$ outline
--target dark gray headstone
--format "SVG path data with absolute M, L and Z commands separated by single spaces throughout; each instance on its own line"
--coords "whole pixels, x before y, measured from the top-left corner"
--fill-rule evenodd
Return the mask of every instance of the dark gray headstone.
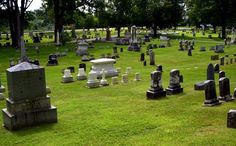
M 150 65 L 155 65 L 155 53 L 152 51 L 149 52 L 150 60 Z
M 205 86 L 205 103 L 204 101 L 205 106 L 212 106 L 220 104 L 219 100 L 217 98 L 216 92 L 215 81 L 213 80 L 207 80 L 204 82 Z
M 230 109 L 227 115 L 227 127 L 230 128 L 236 128 L 236 110 L 231 109 L 231 111 Z
M 224 71 L 220 71 L 219 74 L 219 79 L 223 77 L 225 77 L 225 72 Z
M 214 80 L 214 67 L 211 63 L 208 65 L 207 72 L 207 80 Z
M 192 50 L 190 49 L 188 49 L 188 56 L 192 56 Z
M 224 60 L 225 58 L 224 57 L 220 57 L 220 65 L 224 65 Z
M 140 57 L 140 61 L 144 61 L 145 59 L 145 54 L 143 53 L 141 53 Z
M 228 101 L 233 100 L 232 96 L 230 94 L 230 82 L 228 78 L 224 77 L 223 77 L 219 79 L 219 86 L 220 96 L 217 98 L 220 100 Z
M 162 65 L 158 65 L 157 67 L 157 71 L 163 72 L 163 68 Z
M 85 73 L 86 71 L 86 64 L 85 63 L 81 63 L 80 65 L 79 63 L 79 68 L 84 68 Z
M 170 76 L 169 85 L 167 89 L 166 87 L 166 91 L 167 95 L 169 95 L 181 93 L 183 92 L 183 88 L 181 87 L 180 82 L 184 81 L 183 80 L 183 78 L 180 74 L 180 71 L 177 69 L 173 69 L 172 71 L 171 69 Z
M 146 66 L 146 60 L 144 60 L 143 65 Z
M 220 68 L 219 64 L 215 64 L 214 67 L 214 69 L 215 73 L 219 73 L 220 69 Z
M 113 47 L 113 53 L 116 54 L 117 52 L 117 47 Z

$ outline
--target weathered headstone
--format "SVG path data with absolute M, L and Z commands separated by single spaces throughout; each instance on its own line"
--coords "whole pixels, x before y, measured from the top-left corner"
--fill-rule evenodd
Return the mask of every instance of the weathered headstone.
M 124 74 L 123 73 L 121 82 L 124 83 L 128 83 L 128 74 Z
M 214 67 L 211 63 L 208 65 L 207 72 L 207 80 L 214 80 Z
M 111 80 L 111 85 L 115 85 L 118 84 L 118 77 L 112 77 Z
M 220 71 L 219 74 L 219 79 L 223 77 L 225 77 L 225 72 L 224 71 Z
M 135 77 L 134 81 L 140 81 L 141 80 L 140 73 L 135 73 Z
M 118 53 L 117 48 L 118 47 L 113 47 L 113 53 L 116 54 Z
M 227 115 L 227 127 L 230 128 L 236 128 L 236 110 L 231 109 L 231 111 L 230 109 Z
M 73 79 L 73 75 L 72 77 L 71 73 L 69 69 L 65 69 L 64 72 L 64 74 L 62 78 L 62 83 L 69 83 L 75 81 Z
M 150 60 L 150 65 L 155 65 L 155 53 L 152 51 L 149 52 Z
M 172 71 L 171 69 L 170 75 L 170 79 L 168 88 L 166 88 L 166 94 L 169 95 L 181 93 L 183 92 L 183 88 L 181 87 L 180 82 L 183 82 L 183 77 L 184 76 L 180 75 L 180 71 L 177 69 L 173 69 Z
M 206 48 L 202 46 L 200 49 L 200 51 L 206 51 Z
M 158 65 L 157 67 L 157 71 L 163 72 L 163 68 L 162 65 Z
M 204 105 L 207 106 L 212 106 L 220 104 L 219 100 L 217 98 L 216 92 L 215 81 L 213 80 L 206 80 L 205 83 L 205 100 Z
M 219 64 L 215 64 L 214 67 L 214 69 L 215 73 L 219 73 L 220 69 L 220 68 Z
M 100 82 L 98 81 L 97 77 L 97 73 L 95 71 L 91 70 L 88 75 L 87 87 L 90 88 L 95 88 L 99 87 Z
M 140 61 L 144 61 L 145 59 L 145 54 L 143 53 L 141 53 L 140 57 Z
M 87 76 L 85 72 L 84 68 L 79 68 L 78 71 L 77 80 L 86 80 L 87 78 Z
M 7 74 L 8 88 L 9 98 L 6 99 L 7 107 L 2 110 L 3 118 L 3 126 L 10 130 L 14 130 L 29 126 L 37 125 L 45 123 L 52 123 L 57 122 L 57 110 L 55 106 L 51 106 L 50 99 L 46 92 L 45 71 L 42 67 L 28 63 L 29 62 L 24 62 L 7 69 Z
M 136 26 L 132 26 L 131 29 L 131 42 L 129 48 L 128 46 L 128 51 L 138 51 L 139 52 L 140 51 L 140 47 L 138 46 L 137 35 L 137 31 L 136 33 L 137 29 Z
M 192 56 L 192 50 L 190 49 L 188 49 L 188 56 Z
M 218 98 L 219 100 L 230 101 L 234 99 L 230 94 L 230 82 L 228 78 L 224 77 L 223 77 L 219 79 L 219 88 L 220 94 L 219 92 L 220 96 Z
M 224 57 L 220 57 L 220 65 L 224 65 L 224 62 L 225 58 Z
M 88 43 L 87 43 L 83 40 L 79 42 L 77 46 L 76 55 L 78 56 L 89 55 L 88 48 Z
M 153 71 L 151 74 L 151 86 L 149 90 L 147 90 L 146 95 L 147 99 L 157 99 L 161 97 L 165 97 L 166 95 L 166 91 L 163 90 L 162 83 L 162 73 L 159 71 Z

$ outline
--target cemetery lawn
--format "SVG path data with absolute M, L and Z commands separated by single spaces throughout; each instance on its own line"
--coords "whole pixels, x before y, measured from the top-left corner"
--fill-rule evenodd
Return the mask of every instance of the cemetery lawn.
M 74 50 L 75 44 L 68 44 L 58 49 L 61 51 L 67 49 L 71 50 L 66 57 L 58 58 L 59 66 L 46 66 L 48 55 L 56 51 L 55 46 L 43 43 L 39 46 L 40 50 L 39 60 L 41 65 L 45 67 L 46 81 L 52 92 L 50 95 L 52 105 L 57 106 L 58 123 L 52 124 L 46 124 L 14 131 L 8 131 L 4 127 L 0 127 L 0 145 L 7 146 L 28 146 L 81 145 L 164 145 L 168 146 L 175 145 L 209 145 L 220 146 L 224 145 L 231 146 L 235 145 L 236 141 L 236 129 L 231 129 L 226 127 L 227 121 L 227 112 L 231 109 L 236 109 L 236 101 L 224 103 L 221 105 L 213 107 L 203 107 L 204 99 L 204 91 L 195 91 L 193 87 L 195 83 L 206 80 L 206 69 L 209 63 L 219 63 L 219 61 L 211 61 L 210 56 L 216 54 L 209 50 L 210 46 L 223 43 L 223 41 L 207 39 L 199 34 L 195 41 L 195 50 L 192 51 L 193 56 L 188 56 L 186 51 L 178 51 L 179 45 L 177 40 L 172 40 L 172 47 L 166 48 L 154 49 L 156 57 L 156 64 L 161 64 L 163 67 L 163 87 L 166 88 L 169 82 L 169 73 L 171 69 L 179 69 L 184 78 L 182 85 L 184 89 L 184 93 L 177 95 L 170 96 L 157 100 L 146 100 L 146 91 L 150 86 L 150 73 L 157 68 L 149 65 L 149 57 L 145 55 L 147 62 L 146 68 L 139 60 L 140 52 L 127 52 L 127 46 L 123 46 L 118 46 L 118 50 L 123 47 L 125 52 L 119 53 L 120 57 L 115 65 L 116 67 L 120 67 L 123 74 L 127 67 L 132 67 L 132 72 L 129 76 L 129 84 L 124 84 L 120 83 L 114 86 L 110 86 L 93 89 L 86 88 L 86 81 L 76 81 L 72 83 L 65 84 L 61 83 L 62 69 L 73 65 L 76 69 L 76 73 L 72 73 L 76 80 L 78 66 L 81 61 L 81 57 L 76 56 Z M 21 55 L 12 48 L 0 48 L 0 69 L 2 84 L 7 87 L 6 75 L 5 71 L 9 65 L 9 57 L 16 59 Z M 113 43 L 96 43 L 94 49 L 89 49 L 90 54 L 94 54 L 95 58 L 99 58 L 101 54 L 112 53 Z M 236 63 L 219 67 L 226 72 L 226 76 L 230 79 L 231 89 L 231 94 L 236 86 Z M 220 57 L 229 54 L 231 58 L 236 51 L 236 46 L 225 47 L 225 53 L 219 53 Z M 27 53 L 29 57 L 35 58 L 36 56 L 33 44 L 27 44 L 28 49 Z M 142 80 L 138 82 L 133 81 L 135 72 L 140 72 Z M 219 95 L 219 90 L 218 75 L 215 73 L 217 95 Z M 6 107 L 5 101 L 0 101 L 0 110 Z M 199 50 L 201 46 L 205 46 L 207 51 L 202 53 Z M 87 62 L 87 73 L 92 64 Z M 159 40 L 156 39 L 150 42 L 160 44 Z M 142 52 L 145 52 L 147 44 L 142 47 Z M 2 113 L 0 113 L 0 122 L 2 125 Z M 111 78 L 107 79 L 111 84 Z M 121 73 L 118 78 L 121 80 Z

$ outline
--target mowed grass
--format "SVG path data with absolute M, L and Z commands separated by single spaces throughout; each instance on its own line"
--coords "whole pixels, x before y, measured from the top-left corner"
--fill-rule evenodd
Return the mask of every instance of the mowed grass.
M 223 41 L 218 41 L 207 39 L 205 35 L 195 39 L 195 49 L 192 57 L 188 56 L 186 51 L 182 52 L 177 50 L 179 47 L 178 40 L 172 40 L 172 47 L 166 48 L 154 49 L 156 56 L 156 64 L 161 64 L 163 67 L 163 87 L 166 88 L 169 82 L 169 73 L 171 69 L 179 69 L 184 78 L 182 85 L 184 89 L 184 93 L 177 95 L 170 96 L 157 100 L 146 100 L 146 91 L 150 86 L 150 73 L 157 68 L 149 65 L 149 57 L 145 55 L 147 62 L 146 68 L 139 60 L 140 52 L 127 52 L 127 46 L 118 46 L 118 52 L 120 47 L 124 47 L 124 53 L 119 53 L 120 57 L 114 67 L 121 67 L 122 73 L 118 76 L 121 81 L 121 74 L 125 72 L 127 67 L 132 67 L 132 72 L 129 76 L 129 84 L 124 84 L 120 83 L 114 86 L 110 86 L 93 89 L 86 88 L 86 81 L 77 81 L 67 84 L 60 83 L 62 75 L 61 70 L 69 66 L 75 66 L 76 72 L 72 74 L 76 78 L 77 71 L 79 63 L 81 63 L 81 57 L 75 56 L 75 44 L 69 44 L 64 47 L 59 48 L 60 51 L 67 49 L 71 50 L 66 57 L 58 58 L 59 66 L 51 67 L 46 66 L 48 54 L 56 52 L 55 46 L 43 44 L 40 47 L 40 64 L 45 67 L 46 79 L 47 85 L 52 89 L 51 98 L 51 103 L 58 108 L 58 123 L 52 124 L 45 124 L 27 128 L 16 131 L 8 131 L 4 127 L 0 127 L 0 144 L 5 146 L 14 145 L 26 146 L 35 145 L 47 145 L 51 146 L 56 145 L 149 145 L 206 145 L 223 146 L 221 145 L 233 146 L 236 142 L 236 130 L 227 128 L 226 126 L 227 118 L 227 112 L 231 109 L 236 108 L 236 101 L 224 103 L 222 105 L 214 107 L 203 107 L 204 95 L 204 91 L 194 91 L 193 88 L 194 83 L 206 80 L 206 68 L 209 63 L 219 63 L 219 61 L 211 61 L 210 56 L 216 54 L 209 50 L 210 46 L 223 43 Z M 5 70 L 9 67 L 9 57 L 17 58 L 21 55 L 13 49 L 0 48 L 0 70 L 2 82 L 5 87 L 7 86 L 6 75 Z M 101 54 L 108 53 L 112 53 L 112 49 L 115 45 L 111 43 L 96 43 L 94 49 L 89 49 L 89 52 L 99 58 Z M 219 67 L 225 71 L 230 80 L 231 86 L 231 93 L 236 86 L 236 63 Z M 229 54 L 231 58 L 236 51 L 236 46 L 225 47 L 225 53 L 218 54 L 222 56 Z M 29 57 L 33 58 L 37 57 L 31 43 L 29 44 L 27 53 Z M 142 79 L 140 82 L 133 81 L 135 72 L 140 72 Z M 219 96 L 218 75 L 215 73 L 217 93 Z M 7 107 L 5 101 L 0 101 L 0 109 Z M 207 52 L 202 52 L 199 51 L 200 46 L 206 46 Z M 92 63 L 87 62 L 87 74 Z M 147 44 L 142 46 L 142 52 L 146 51 Z M 157 39 L 149 43 L 161 43 Z M 0 123 L 2 123 L 2 114 L 0 117 Z M 111 82 L 110 77 L 107 81 Z

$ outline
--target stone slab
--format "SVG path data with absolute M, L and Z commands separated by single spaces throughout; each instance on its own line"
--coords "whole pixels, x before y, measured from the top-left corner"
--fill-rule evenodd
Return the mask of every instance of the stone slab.
M 158 91 L 154 91 L 148 90 L 146 93 L 147 100 L 148 99 L 158 99 L 162 97 L 166 97 L 166 91 L 162 90 Z

